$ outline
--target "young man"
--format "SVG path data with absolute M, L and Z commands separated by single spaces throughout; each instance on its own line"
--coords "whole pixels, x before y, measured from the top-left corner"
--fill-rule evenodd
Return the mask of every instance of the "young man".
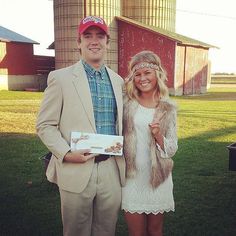
M 53 154 L 48 167 L 46 174 L 49 181 L 57 184 L 59 188 L 61 201 L 61 209 L 64 235 L 91 236 L 89 235 L 102 236 L 110 236 L 115 235 L 115 228 L 121 200 L 121 187 L 124 183 L 125 175 L 125 162 L 123 157 L 119 157 L 100 155 L 95 157 L 86 150 L 70 151 L 70 137 L 72 131 L 77 131 L 113 135 L 121 135 L 122 129 L 122 113 L 123 109 L 122 98 L 122 91 L 123 81 L 121 77 L 104 65 L 104 60 L 108 46 L 109 40 L 108 27 L 102 18 L 89 16 L 81 20 L 78 30 L 78 45 L 81 55 L 81 60 L 72 66 L 51 72 L 48 77 L 48 86 L 45 91 L 44 96 L 38 116 L 36 126 L 38 135 L 42 141 Z

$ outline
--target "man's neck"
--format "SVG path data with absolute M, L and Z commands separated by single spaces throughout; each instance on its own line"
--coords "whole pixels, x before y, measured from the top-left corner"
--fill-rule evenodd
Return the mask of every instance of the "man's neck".
M 92 61 L 89 62 L 83 59 L 84 61 L 85 62 L 96 70 L 99 70 L 102 66 L 104 63 L 103 61 L 95 62 L 90 62 Z

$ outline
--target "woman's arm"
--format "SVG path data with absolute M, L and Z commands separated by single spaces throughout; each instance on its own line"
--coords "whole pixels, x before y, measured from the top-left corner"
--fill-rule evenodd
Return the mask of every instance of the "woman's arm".
M 166 133 L 164 136 L 161 132 L 160 126 L 160 122 L 156 122 L 155 124 L 152 124 L 151 129 L 152 134 L 156 142 L 157 147 L 161 154 L 161 157 L 164 158 L 169 158 L 173 157 L 176 152 L 178 148 L 178 146 L 177 141 L 178 143 L 177 134 L 177 127 L 176 123 L 177 117 L 176 110 L 172 110 L 170 114 L 168 114 L 168 120 L 164 122 L 167 122 L 167 128 Z

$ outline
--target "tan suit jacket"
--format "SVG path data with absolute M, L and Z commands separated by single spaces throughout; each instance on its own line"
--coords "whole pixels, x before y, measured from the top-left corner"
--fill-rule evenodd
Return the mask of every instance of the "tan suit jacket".
M 48 75 L 48 86 L 45 91 L 43 100 L 38 115 L 36 127 L 38 135 L 42 141 L 53 154 L 46 173 L 47 177 L 49 181 L 57 184 L 61 189 L 72 192 L 79 193 L 85 189 L 91 175 L 94 162 L 94 158 L 82 164 L 66 163 L 62 161 L 65 155 L 70 149 L 70 140 L 71 132 L 74 131 L 91 132 L 96 133 L 96 129 L 93 110 L 93 106 L 87 76 L 81 61 L 79 62 L 69 67 L 53 71 Z M 116 100 L 118 117 L 117 118 L 117 132 L 120 136 L 122 133 L 122 118 L 123 108 L 122 93 L 123 79 L 117 74 L 108 68 L 107 69 L 113 88 Z M 116 161 L 120 176 L 121 185 L 124 186 L 125 176 L 125 162 L 123 157 L 113 157 Z

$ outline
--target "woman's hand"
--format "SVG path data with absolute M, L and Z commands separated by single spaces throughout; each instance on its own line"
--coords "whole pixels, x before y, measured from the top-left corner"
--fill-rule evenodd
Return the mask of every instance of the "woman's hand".
M 164 141 L 162 133 L 161 135 L 160 123 L 161 121 L 164 117 L 166 113 L 166 111 L 162 112 L 164 113 L 159 113 L 158 116 L 157 116 L 153 119 L 152 123 L 149 124 L 150 129 L 151 133 L 154 138 L 157 144 L 158 143 L 162 149 L 164 149 Z
M 152 122 L 152 123 L 149 124 L 150 130 L 152 135 L 155 139 L 155 140 L 161 135 L 160 130 L 160 125 L 159 120 L 155 120 L 155 118 Z

